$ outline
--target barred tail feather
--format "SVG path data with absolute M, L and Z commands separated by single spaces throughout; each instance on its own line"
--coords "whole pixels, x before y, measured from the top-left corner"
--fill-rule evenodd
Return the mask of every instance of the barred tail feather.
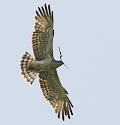
M 36 77 L 37 73 L 31 71 L 27 71 L 27 69 L 31 63 L 33 60 L 34 62 L 34 60 L 30 54 L 26 52 L 25 53 L 22 58 L 20 66 L 21 66 L 22 73 L 21 71 L 21 73 L 27 81 L 27 83 L 28 81 L 31 85 Z

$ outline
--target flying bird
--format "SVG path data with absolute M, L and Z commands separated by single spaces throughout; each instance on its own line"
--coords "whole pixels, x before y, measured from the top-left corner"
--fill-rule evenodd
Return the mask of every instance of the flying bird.
M 55 111 L 58 115 L 58 117 L 59 119 L 61 115 L 64 122 L 64 118 L 65 114 L 70 120 L 70 116 L 74 114 L 73 113 L 72 110 L 73 106 L 70 100 L 67 95 L 68 93 L 62 85 L 58 76 L 56 69 L 62 65 L 63 64 L 62 60 L 56 60 L 54 59 L 53 50 L 53 39 L 54 35 L 53 22 L 53 11 L 51 11 L 50 5 L 47 6 L 46 4 L 40 8 L 38 6 L 38 11 L 36 11 L 36 17 L 35 15 L 36 23 L 35 21 L 34 31 L 32 37 L 32 47 L 34 55 L 34 59 L 27 51 L 22 57 L 21 64 L 20 63 L 22 72 L 21 73 L 27 81 L 27 83 L 28 81 L 31 85 L 38 74 L 40 86 L 42 90 L 44 96 L 50 103 L 55 110 Z

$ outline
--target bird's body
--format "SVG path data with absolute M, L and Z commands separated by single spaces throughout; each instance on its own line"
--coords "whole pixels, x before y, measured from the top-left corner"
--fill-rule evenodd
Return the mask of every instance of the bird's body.
M 31 63 L 27 69 L 29 71 L 37 72 L 38 73 L 42 71 L 45 71 L 55 69 L 62 65 L 64 63 L 61 61 L 51 60 L 43 59 L 45 60 L 38 61 L 36 60 L 32 62 Z
M 40 8 L 38 7 L 39 13 L 37 10 L 36 12 L 37 16 L 35 16 L 36 21 L 35 24 L 35 28 L 34 26 L 35 31 L 33 32 L 32 39 L 32 45 L 33 51 L 35 58 L 34 58 L 28 53 L 26 51 L 22 58 L 21 63 L 21 68 L 22 72 L 21 73 L 27 81 L 28 82 L 31 84 L 32 84 L 38 73 L 39 78 L 40 86 L 42 90 L 44 96 L 50 103 L 55 110 L 55 111 L 58 115 L 58 118 L 60 118 L 60 114 L 62 114 L 62 118 L 64 121 L 64 115 L 68 116 L 69 120 L 70 118 L 70 112 L 73 116 L 72 109 L 73 106 L 67 95 L 68 93 L 64 88 L 61 83 L 57 74 L 57 73 L 56 69 L 62 65 L 63 64 L 65 64 L 60 60 L 55 60 L 53 54 L 53 38 L 54 34 L 53 25 L 53 11 L 51 11 L 50 6 L 51 5 L 46 6 L 46 3 L 45 6 Z

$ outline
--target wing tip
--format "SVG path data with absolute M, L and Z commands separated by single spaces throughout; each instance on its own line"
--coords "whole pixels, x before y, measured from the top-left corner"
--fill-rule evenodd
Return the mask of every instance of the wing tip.
M 38 7 L 39 13 L 40 11 L 40 16 L 44 17 L 48 16 L 52 17 L 52 21 L 53 19 L 53 10 L 51 13 L 51 8 L 49 3 L 48 6 L 45 2 L 44 6 Z

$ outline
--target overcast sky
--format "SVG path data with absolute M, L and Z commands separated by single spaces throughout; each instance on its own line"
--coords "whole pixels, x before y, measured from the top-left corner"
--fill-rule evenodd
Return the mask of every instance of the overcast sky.
M 59 125 L 63 124 L 64 125 L 120 125 L 120 1 L 118 0 L 48 0 L 22 0 L 18 1 L 14 0 L 6 0 L 0 2 L 0 60 L 1 58 L 0 65 L 1 67 L 0 72 L 1 76 L 0 83 L 0 125 Z M 58 47 L 59 45 L 63 55 L 62 59 L 69 68 L 69 71 L 64 65 L 57 69 L 62 84 L 69 93 L 69 96 L 74 106 L 73 110 L 74 114 L 70 120 L 66 117 L 64 122 L 60 119 L 58 119 L 52 108 L 43 96 L 39 84 L 37 77 L 32 86 L 28 84 L 20 73 L 20 60 L 25 51 L 26 51 L 33 55 L 31 43 L 31 38 L 35 21 L 34 16 L 38 6 L 42 7 L 45 3 L 50 4 L 51 8 L 54 12 L 54 28 L 55 32 L 54 43 L 54 54 L 56 60 L 60 58 Z

